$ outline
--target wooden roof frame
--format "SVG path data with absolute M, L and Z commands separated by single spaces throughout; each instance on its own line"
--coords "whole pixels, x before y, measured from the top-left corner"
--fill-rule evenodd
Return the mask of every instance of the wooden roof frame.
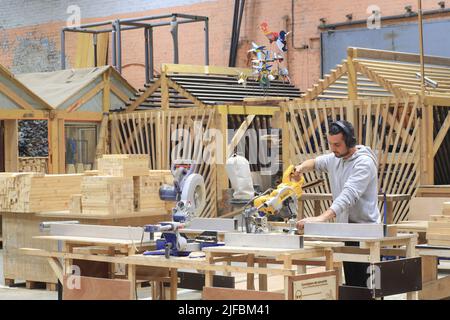
M 348 100 L 358 99 L 357 74 L 360 73 L 376 84 L 380 86 L 397 98 L 404 98 L 410 96 L 417 95 L 421 96 L 420 85 L 420 79 L 415 79 L 410 76 L 412 72 L 420 71 L 420 56 L 416 54 L 359 48 L 350 47 L 348 50 L 346 59 L 322 79 L 311 88 L 307 90 L 305 95 L 298 100 L 305 102 L 316 99 L 339 79 L 346 75 L 348 76 L 348 89 L 347 96 Z M 450 106 L 450 81 L 440 80 L 445 84 L 443 89 L 441 88 L 427 90 L 425 96 L 421 97 L 424 104 L 429 105 Z M 434 56 L 425 56 L 426 70 L 438 74 L 444 70 L 450 75 L 450 58 Z M 399 72 L 395 77 L 389 74 L 390 65 L 397 65 Z
M 205 108 L 207 105 L 198 99 L 189 92 L 183 88 L 174 81 L 171 80 L 168 75 L 173 73 L 196 74 L 225 75 L 232 75 L 236 76 L 242 73 L 248 76 L 252 75 L 252 70 L 247 68 L 234 68 L 214 66 L 200 66 L 192 65 L 170 64 L 162 64 L 160 77 L 150 86 L 134 101 L 127 107 L 126 112 L 133 112 L 148 98 L 154 94 L 159 89 L 161 89 L 162 95 L 161 109 L 169 109 L 169 89 L 171 88 L 176 90 L 180 95 L 189 100 L 195 105 L 195 107 Z

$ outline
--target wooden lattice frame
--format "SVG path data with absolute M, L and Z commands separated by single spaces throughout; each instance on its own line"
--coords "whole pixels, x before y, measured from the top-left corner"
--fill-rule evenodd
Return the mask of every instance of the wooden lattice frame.
M 143 111 L 128 113 L 112 114 L 111 119 L 111 151 L 115 154 L 150 154 L 150 169 L 158 170 L 169 169 L 173 159 L 181 159 L 196 160 L 197 164 L 196 172 L 204 176 L 206 187 L 206 200 L 207 204 L 201 215 L 203 217 L 214 217 L 217 213 L 216 169 L 214 151 L 211 155 L 211 164 L 202 160 L 209 141 L 204 140 L 203 132 L 213 127 L 215 111 L 211 108 L 191 108 L 187 109 L 179 109 Z M 202 137 L 198 137 L 198 132 L 202 133 Z M 189 133 L 189 138 L 184 133 Z
M 354 108 L 356 115 L 355 128 L 358 142 L 372 148 L 378 156 L 379 170 L 379 189 L 387 194 L 405 194 L 414 195 L 419 182 L 420 134 L 420 123 L 418 117 L 420 106 L 418 97 L 409 97 L 404 99 L 397 99 L 393 98 L 350 101 L 314 101 L 307 103 L 290 102 L 287 106 L 290 120 L 287 124 L 289 135 L 289 154 L 291 163 L 298 163 L 328 152 L 327 136 L 330 122 L 342 119 L 347 119 L 349 107 Z M 314 172 L 306 173 L 306 181 L 312 181 L 319 178 L 325 178 L 326 184 L 316 187 L 309 192 L 318 193 L 331 193 L 327 175 L 322 176 Z M 408 202 L 397 202 L 394 207 L 394 222 L 405 220 L 409 211 Z M 305 204 L 306 215 L 312 215 L 314 211 L 312 204 L 308 200 Z M 323 201 L 320 209 L 325 210 L 331 205 L 330 201 Z M 390 148 L 396 152 L 389 152 Z M 382 210 L 382 202 L 379 209 Z

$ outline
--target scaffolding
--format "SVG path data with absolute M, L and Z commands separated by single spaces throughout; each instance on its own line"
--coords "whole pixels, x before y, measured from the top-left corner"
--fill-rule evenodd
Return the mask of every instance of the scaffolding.
M 130 30 L 140 29 L 144 28 L 145 46 L 145 67 L 146 83 L 150 82 L 154 77 L 154 62 L 153 39 L 153 29 L 158 27 L 169 26 L 173 41 L 173 63 L 179 64 L 178 35 L 178 27 L 180 24 L 204 22 L 205 53 L 205 65 L 209 65 L 209 18 L 204 16 L 189 15 L 185 14 L 173 13 L 164 15 L 148 16 L 137 18 L 111 20 L 102 22 L 81 25 L 74 27 L 64 27 L 61 31 L 61 65 L 62 69 L 66 69 L 65 56 L 65 32 L 71 32 L 88 33 L 93 34 L 94 58 L 94 63 L 97 67 L 97 35 L 103 33 L 111 33 L 112 41 L 112 64 L 120 74 L 122 70 L 122 32 Z M 169 22 L 163 20 L 171 18 Z M 100 27 L 105 27 L 102 29 L 97 29 Z

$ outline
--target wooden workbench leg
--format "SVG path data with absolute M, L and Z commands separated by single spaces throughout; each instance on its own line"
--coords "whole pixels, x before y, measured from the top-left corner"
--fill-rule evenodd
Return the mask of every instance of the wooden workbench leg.
M 175 268 L 171 268 L 170 271 L 170 299 L 173 300 L 177 300 L 178 279 L 177 273 L 177 269 Z
M 325 252 L 325 259 L 326 259 L 325 263 L 326 271 L 333 271 L 334 269 L 333 251 L 330 249 L 326 249 Z
M 130 282 L 130 297 L 132 300 L 136 300 L 137 299 L 136 292 L 136 265 L 128 264 L 127 270 L 128 274 L 128 279 Z M 130 256 L 134 254 L 135 252 L 134 248 L 132 247 L 128 249 L 128 256 Z
M 231 266 L 231 262 L 229 259 L 228 261 L 224 261 L 223 264 L 225 266 Z M 223 273 L 224 276 L 231 276 L 231 272 L 225 271 Z
M 212 287 L 213 285 L 213 281 L 214 271 L 210 271 L 209 270 L 205 271 L 205 287 Z M 206 252 L 206 256 L 205 258 L 207 262 L 211 265 L 215 264 L 214 263 L 213 257 L 210 252 Z
M 259 274 L 259 288 L 258 286 L 259 291 L 267 291 L 268 287 L 268 278 L 266 274 Z M 258 264 L 258 267 L 262 268 L 266 268 L 267 266 L 267 264 L 265 260 L 260 260 Z
M 343 285 L 343 274 L 344 276 L 343 267 L 343 262 L 341 261 L 336 261 L 332 264 L 334 264 L 334 268 L 337 272 L 338 277 L 337 281 L 339 286 Z
M 369 250 L 369 261 L 371 264 L 375 264 L 376 263 L 381 262 L 381 243 L 379 242 L 372 242 L 368 244 Z M 378 283 L 378 279 L 367 279 L 375 282 L 375 284 Z M 379 276 L 379 275 L 376 271 L 375 273 L 375 277 Z M 381 298 L 377 298 L 376 300 L 381 300 Z
M 289 276 L 284 276 L 284 286 L 285 300 L 288 300 L 289 298 Z M 288 270 L 292 270 L 292 260 L 288 258 L 285 258 L 283 265 L 283 269 Z
M 380 242 L 373 242 L 369 243 L 369 261 L 370 263 L 374 263 L 381 262 L 381 247 Z
M 418 256 L 417 255 L 416 247 L 417 243 L 417 239 L 418 237 L 416 234 L 416 237 L 410 239 L 407 244 L 406 247 L 406 258 L 410 258 Z M 407 300 L 418 300 L 418 291 L 414 291 L 416 292 L 408 292 L 407 295 Z
M 254 283 L 255 274 L 253 273 L 248 273 L 247 276 L 247 290 L 255 290 L 255 281 Z M 254 267 L 255 263 L 254 260 L 255 256 L 253 254 L 249 254 L 247 258 L 247 267 Z
M 113 263 L 109 263 L 108 266 L 108 274 L 110 279 L 114 279 L 115 277 L 115 273 L 116 265 Z M 111 256 L 115 256 L 115 247 L 108 247 L 108 255 Z

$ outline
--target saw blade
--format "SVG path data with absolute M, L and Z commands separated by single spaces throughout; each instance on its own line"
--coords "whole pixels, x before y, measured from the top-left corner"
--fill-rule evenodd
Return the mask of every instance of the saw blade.
M 206 204 L 206 197 L 205 186 L 203 177 L 199 174 L 190 174 L 184 184 L 180 200 L 187 202 L 191 204 L 192 211 L 195 217 L 199 216 Z

